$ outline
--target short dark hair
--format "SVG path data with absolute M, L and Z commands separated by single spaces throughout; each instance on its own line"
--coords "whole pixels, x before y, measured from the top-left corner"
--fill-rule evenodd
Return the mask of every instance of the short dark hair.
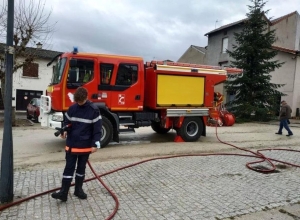
M 86 88 L 80 87 L 78 87 L 75 92 L 74 95 L 74 101 L 77 102 L 82 102 L 86 100 L 88 96 L 88 92 Z

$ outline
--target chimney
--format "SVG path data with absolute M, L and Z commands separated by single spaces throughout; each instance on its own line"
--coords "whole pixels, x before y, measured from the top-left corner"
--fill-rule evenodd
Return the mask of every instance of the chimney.
M 36 45 L 37 47 L 37 49 L 42 49 L 42 45 L 39 41 Z

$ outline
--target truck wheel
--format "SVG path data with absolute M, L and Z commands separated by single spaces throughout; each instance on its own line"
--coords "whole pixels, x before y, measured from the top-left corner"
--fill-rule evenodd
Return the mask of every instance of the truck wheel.
M 161 127 L 159 122 L 152 121 L 151 126 L 154 131 L 159 134 L 165 134 L 169 132 L 170 130 L 170 128 L 165 128 Z
M 40 122 L 38 121 L 38 117 L 36 113 L 37 112 L 34 112 L 34 116 L 33 119 L 35 123 L 36 123 Z
M 31 120 L 29 119 L 31 119 L 30 113 L 29 115 L 28 109 L 26 113 L 27 115 L 27 119 Z
M 200 137 L 203 131 L 203 123 L 200 117 L 186 117 L 183 122 L 181 127 L 177 130 L 177 133 L 184 141 L 189 142 L 197 141 Z
M 112 139 L 113 135 L 113 126 L 111 122 L 104 116 L 102 116 L 102 131 L 101 129 L 102 133 L 101 140 L 100 139 L 101 146 L 102 148 L 108 145 Z

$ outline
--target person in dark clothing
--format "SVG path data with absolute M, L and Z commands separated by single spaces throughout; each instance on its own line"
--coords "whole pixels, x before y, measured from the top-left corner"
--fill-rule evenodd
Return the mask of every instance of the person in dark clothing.
M 90 154 L 96 152 L 100 148 L 100 144 L 102 120 L 99 109 L 91 102 L 87 100 L 88 94 L 87 90 L 83 87 L 79 87 L 74 94 L 74 100 L 76 103 L 69 107 L 69 108 L 65 115 L 64 127 L 67 127 L 61 137 L 65 139 L 66 138 L 65 156 L 66 162 L 63 174 L 61 190 L 58 192 L 52 193 L 52 198 L 67 201 L 69 189 L 71 184 L 76 166 L 75 183 L 75 188 L 74 195 L 81 199 L 87 199 L 87 194 L 83 191 L 82 187 L 85 175 L 86 164 Z
M 290 129 L 288 124 L 289 120 L 289 118 L 291 118 L 292 109 L 290 107 L 286 102 L 287 101 L 283 101 L 285 100 L 281 101 L 282 106 L 279 115 L 280 123 L 278 132 L 274 134 L 282 135 L 282 131 L 283 127 L 288 131 L 288 134 L 285 136 L 289 136 L 293 135 L 293 133 Z

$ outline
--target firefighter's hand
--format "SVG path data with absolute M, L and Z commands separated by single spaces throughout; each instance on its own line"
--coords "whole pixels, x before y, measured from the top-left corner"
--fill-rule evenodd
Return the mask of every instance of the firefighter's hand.
M 101 145 L 99 141 L 96 141 L 95 144 L 98 150 L 99 149 L 101 148 Z
M 61 138 L 66 139 L 67 135 L 67 131 L 63 131 L 65 132 L 61 135 Z
M 91 153 L 93 153 L 97 152 L 97 148 L 96 147 L 92 147 L 92 149 Z

